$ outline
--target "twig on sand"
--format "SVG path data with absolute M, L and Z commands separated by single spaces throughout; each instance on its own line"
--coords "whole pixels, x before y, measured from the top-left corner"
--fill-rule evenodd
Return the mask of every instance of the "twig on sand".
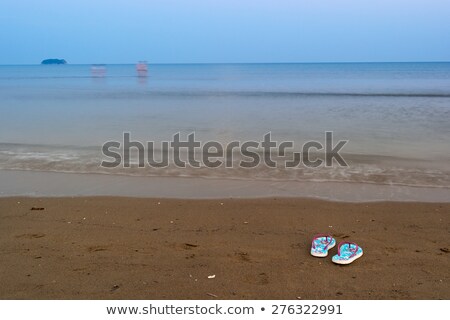
M 206 293 L 207 295 L 215 298 L 218 298 L 218 296 L 214 294 L 210 293 Z

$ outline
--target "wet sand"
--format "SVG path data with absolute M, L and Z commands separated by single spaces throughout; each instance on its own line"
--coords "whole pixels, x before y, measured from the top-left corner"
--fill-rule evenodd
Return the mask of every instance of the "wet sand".
M 189 200 L 106 197 L 47 198 L 26 198 L 10 197 L 0 199 L 0 299 L 450 299 L 450 203 L 381 202 L 365 203 L 347 203 L 295 198 Z M 315 258 L 309 255 L 311 237 L 316 233 L 331 233 L 339 241 L 356 241 L 364 250 L 364 256 L 349 266 L 334 265 L 330 258 Z

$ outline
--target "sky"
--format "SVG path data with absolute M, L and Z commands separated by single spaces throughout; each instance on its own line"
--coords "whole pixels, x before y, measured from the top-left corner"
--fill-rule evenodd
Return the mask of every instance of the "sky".
M 0 0 L 0 64 L 36 64 L 47 58 L 63 58 L 72 64 L 95 63 L 133 63 L 139 60 L 146 60 L 150 63 L 209 63 L 312 62 L 445 61 L 450 61 L 450 0 L 228 0 L 64 0 Z

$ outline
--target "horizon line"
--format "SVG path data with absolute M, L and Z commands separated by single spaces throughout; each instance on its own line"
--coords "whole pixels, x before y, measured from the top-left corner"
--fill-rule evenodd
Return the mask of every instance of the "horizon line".
M 156 62 L 152 63 L 147 61 L 150 66 L 151 65 L 225 65 L 248 64 L 366 64 L 389 63 L 450 63 L 450 60 L 430 60 L 426 61 L 333 61 L 305 62 Z M 133 65 L 141 61 L 145 61 L 147 60 L 139 60 L 135 62 L 109 63 L 92 62 L 90 63 L 71 63 L 67 62 L 66 64 L 55 64 L 52 66 L 59 65 L 59 66 L 70 65 Z M 20 64 L 15 63 L 11 64 L 0 64 L 0 66 L 31 66 L 42 65 L 42 63 L 24 63 Z

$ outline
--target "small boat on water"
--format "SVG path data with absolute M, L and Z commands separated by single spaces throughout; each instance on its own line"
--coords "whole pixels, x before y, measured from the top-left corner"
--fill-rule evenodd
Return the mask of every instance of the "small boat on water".
M 106 75 L 107 69 L 106 71 L 106 66 L 102 64 L 95 64 L 91 66 L 91 76 L 94 77 L 105 77 Z
M 147 77 L 148 69 L 148 65 L 146 61 L 139 61 L 136 65 L 136 70 L 139 78 L 140 77 Z

